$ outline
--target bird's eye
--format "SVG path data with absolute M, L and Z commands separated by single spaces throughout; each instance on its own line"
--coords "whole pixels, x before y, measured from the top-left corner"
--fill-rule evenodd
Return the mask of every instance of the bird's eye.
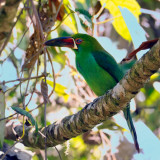
M 76 44 L 81 44 L 82 43 L 82 39 L 75 39 Z

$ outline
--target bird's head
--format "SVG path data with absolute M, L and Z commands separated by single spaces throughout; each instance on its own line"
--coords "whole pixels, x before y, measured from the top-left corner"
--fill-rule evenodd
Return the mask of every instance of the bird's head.
M 99 46 L 96 45 L 100 45 L 99 44 L 96 39 L 86 34 L 75 34 L 70 37 L 61 37 L 53 39 L 50 40 L 45 42 L 45 45 L 48 46 L 66 47 L 72 48 L 72 49 L 76 51 L 85 50 L 88 48 L 92 49 Z

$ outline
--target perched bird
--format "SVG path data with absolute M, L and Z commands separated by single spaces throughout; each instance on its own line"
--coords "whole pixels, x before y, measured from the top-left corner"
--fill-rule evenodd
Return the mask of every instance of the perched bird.
M 75 34 L 70 37 L 62 37 L 54 39 L 52 39 L 46 42 L 45 43 L 46 46 L 51 46 L 68 47 L 73 49 L 76 55 L 76 65 L 77 69 L 84 78 L 90 87 L 97 96 L 100 96 L 104 94 L 109 90 L 113 88 L 122 78 L 124 75 L 122 68 L 109 53 L 105 50 L 104 49 L 95 38 L 90 36 L 86 34 Z M 135 129 L 130 112 L 130 106 L 128 105 L 123 111 L 128 125 L 131 133 L 134 140 L 134 143 L 137 150 L 139 153 L 139 146 Z

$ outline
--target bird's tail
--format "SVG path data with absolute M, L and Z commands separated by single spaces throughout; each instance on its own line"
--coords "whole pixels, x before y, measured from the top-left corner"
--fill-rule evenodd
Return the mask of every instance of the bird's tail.
M 126 120 L 131 133 L 134 141 L 135 147 L 139 154 L 140 151 L 138 142 L 137 137 L 136 131 L 134 126 L 133 123 L 130 111 L 130 105 L 129 105 L 123 110 L 124 114 Z

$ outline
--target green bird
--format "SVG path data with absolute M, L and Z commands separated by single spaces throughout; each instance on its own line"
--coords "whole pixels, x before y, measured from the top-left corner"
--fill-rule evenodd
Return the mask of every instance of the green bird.
M 50 46 L 67 47 L 71 48 L 74 50 L 76 57 L 76 65 L 77 69 L 84 78 L 90 87 L 97 96 L 100 96 L 104 94 L 109 90 L 113 88 L 122 78 L 124 76 L 124 72 L 121 67 L 115 60 L 99 43 L 95 38 L 90 36 L 86 34 L 75 34 L 70 37 L 63 37 L 52 39 L 46 42 L 45 43 L 46 46 Z M 130 106 L 128 105 L 123 111 L 126 120 L 133 138 L 135 146 L 138 152 L 140 151 L 135 128 L 133 124 L 133 123 L 130 111 Z

